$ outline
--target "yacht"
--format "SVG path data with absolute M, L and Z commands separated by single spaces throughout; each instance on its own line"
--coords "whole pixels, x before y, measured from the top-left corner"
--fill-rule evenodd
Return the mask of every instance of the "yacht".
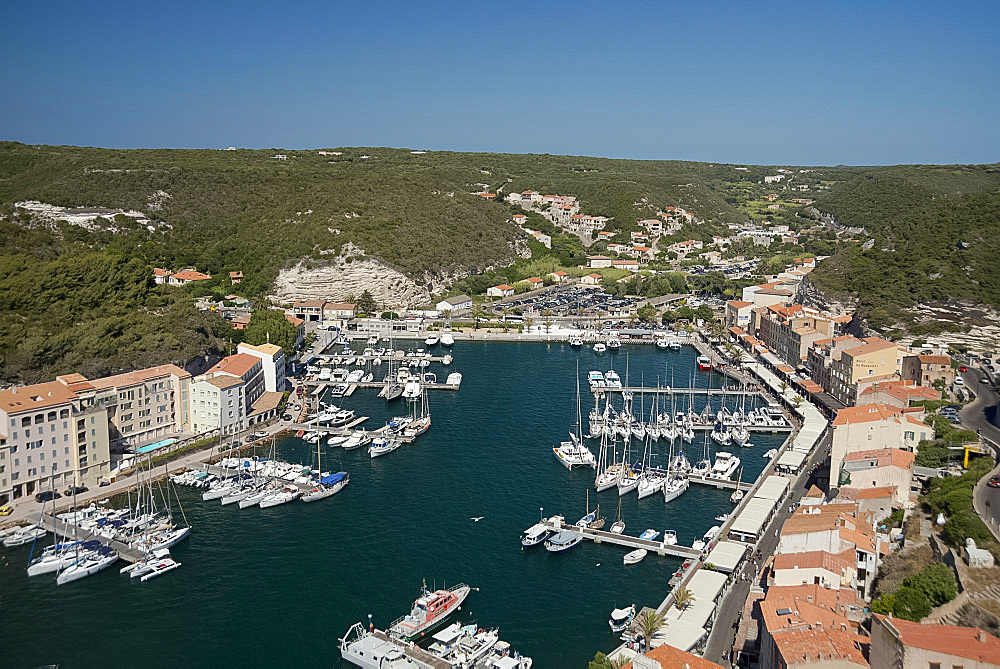
M 639 484 L 640 476 L 632 467 L 626 467 L 617 483 L 619 496 L 622 496 L 634 490 L 636 490 Z
M 666 546 L 672 546 L 677 544 L 677 538 L 675 530 L 665 530 L 663 536 L 663 544 Z
M 446 366 L 451 364 L 453 362 L 453 358 L 450 354 L 446 354 L 441 360 L 441 364 Z
M 740 466 L 740 458 L 730 453 L 721 451 L 716 453 L 716 458 L 711 470 L 710 477 L 720 479 L 730 479 L 732 475 Z
M 712 364 L 710 358 L 702 355 L 697 357 L 697 365 L 700 370 L 712 370 Z
M 521 541 L 522 549 L 536 546 L 545 542 L 552 533 L 552 530 L 547 526 L 541 523 L 538 523 L 529 528 L 522 534 Z
M 607 350 L 607 346 L 601 342 L 596 342 L 593 347 L 593 351 L 596 353 L 603 353 Z
M 609 388 L 621 388 L 622 386 L 621 380 L 619 374 L 612 369 L 607 371 L 604 375 L 605 386 Z
M 568 469 L 577 466 L 596 467 L 596 459 L 592 452 L 586 447 L 581 444 L 575 439 L 575 435 L 571 434 L 571 441 L 565 441 L 561 442 L 560 446 L 552 449 L 557 460 Z
M 446 378 L 446 385 L 457 386 L 461 384 L 463 377 L 460 372 L 454 372 L 449 374 Z
M 745 446 L 748 444 L 749 434 L 748 430 L 741 425 L 737 425 L 730 430 L 730 435 L 733 442 L 741 446 Z
M 588 373 L 588 382 L 591 388 L 599 388 L 606 387 L 606 380 L 604 375 L 599 371 L 593 370 Z
M 79 558 L 70 566 L 59 573 L 56 580 L 58 586 L 95 574 L 110 566 L 119 559 L 118 553 L 112 548 L 105 546 L 101 546 L 93 550 L 80 554 Z
M 582 534 L 576 531 L 562 530 L 544 541 L 544 543 L 547 551 L 557 553 L 566 551 L 579 544 L 582 540 Z
M 371 441 L 371 437 L 365 430 L 361 430 L 352 434 L 342 445 L 343 450 L 353 450 L 368 445 Z
M 608 337 L 606 344 L 607 349 L 612 352 L 616 352 L 620 349 L 621 345 L 621 341 L 616 333 L 611 333 Z
M 680 341 L 676 339 L 673 339 L 669 341 L 668 345 L 671 350 L 680 350 L 682 346 Z
M 638 537 L 643 540 L 654 541 L 660 534 L 660 532 L 654 529 L 647 529 Z
M 662 471 L 654 469 L 644 470 L 640 476 L 637 488 L 638 498 L 642 499 L 655 493 L 661 490 L 667 478 L 666 473 Z
M 454 337 L 450 331 L 446 331 L 441 334 L 440 339 L 441 345 L 448 347 L 452 346 L 455 342 Z
M 318 484 L 302 495 L 301 499 L 305 502 L 314 502 L 332 496 L 344 488 L 349 482 L 349 475 L 345 472 L 340 472 L 321 477 Z
M 287 503 L 297 499 L 303 494 L 296 488 L 286 486 L 280 490 L 273 492 L 259 502 L 262 509 Z
M 583 339 L 578 335 L 574 335 L 570 337 L 569 342 L 570 346 L 574 348 L 578 348 L 582 347 L 583 343 Z
M 771 460 L 777 455 L 778 451 L 777 449 L 770 449 L 762 455 L 765 460 Z
M 435 334 L 431 334 L 426 337 L 425 341 L 425 345 L 429 347 L 434 346 L 438 344 L 440 340 L 439 336 Z
M 667 340 L 664 336 L 657 336 L 655 343 L 657 348 L 665 350 L 669 348 L 669 344 Z

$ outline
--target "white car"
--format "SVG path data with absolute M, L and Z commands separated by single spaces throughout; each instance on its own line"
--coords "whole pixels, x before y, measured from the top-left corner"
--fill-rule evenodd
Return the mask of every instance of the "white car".
M 957 375 L 954 381 L 954 385 L 959 386 L 960 386 L 964 385 L 964 381 L 962 377 Z

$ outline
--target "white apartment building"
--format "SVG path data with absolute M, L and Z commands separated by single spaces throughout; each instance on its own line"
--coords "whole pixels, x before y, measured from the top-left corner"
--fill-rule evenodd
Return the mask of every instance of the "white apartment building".
M 263 370 L 265 391 L 272 392 L 283 392 L 285 388 L 285 358 L 282 348 L 274 344 L 255 345 L 244 343 L 240 343 L 237 348 L 238 353 L 242 353 L 256 357 L 261 360 Z
M 210 378 L 200 377 L 191 384 L 190 410 L 193 428 L 196 433 L 203 433 L 218 429 L 224 435 L 236 434 L 246 427 L 245 384 L 241 378 L 225 374 L 221 374 Z

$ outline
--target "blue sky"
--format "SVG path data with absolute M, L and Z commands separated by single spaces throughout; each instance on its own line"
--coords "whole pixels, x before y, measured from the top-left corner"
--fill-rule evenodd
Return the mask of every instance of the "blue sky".
M 130 147 L 278 147 L 389 146 L 470 151 L 524 152 L 778 164 L 982 163 L 1000 161 L 1000 2 L 917 2 L 709 2 L 409 3 L 361 2 L 276 3 L 246 0 L 232 3 L 8 2 L 4 11 L 4 38 L 0 44 L 0 139 L 37 143 Z

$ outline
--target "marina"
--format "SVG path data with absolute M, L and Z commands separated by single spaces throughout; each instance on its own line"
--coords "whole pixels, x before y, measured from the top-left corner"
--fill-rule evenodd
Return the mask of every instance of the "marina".
M 201 500 L 204 488 L 177 489 L 193 532 L 170 552 L 184 567 L 141 585 L 111 569 L 60 589 L 24 576 L 29 546 L 5 548 L 0 580 L 11 631 L 24 641 L 7 660 L 18 665 L 73 660 L 82 664 L 98 664 L 111 653 L 141 653 L 167 666 L 192 662 L 189 648 L 198 648 L 198 664 L 313 663 L 318 647 L 310 642 L 288 643 L 289 629 L 300 639 L 338 637 L 371 612 L 373 628 L 385 630 L 407 608 L 423 574 L 431 581 L 471 581 L 480 590 L 464 602 L 459 622 L 499 628 L 503 639 L 540 667 L 581 666 L 598 650 L 609 650 L 619 643 L 608 627 L 608 612 L 626 602 L 659 602 L 667 593 L 667 583 L 694 551 L 689 547 L 734 508 L 730 490 L 695 483 L 669 505 L 660 494 L 641 499 L 594 492 L 594 470 L 587 467 L 568 469 L 551 454 L 577 422 L 576 365 L 579 360 L 581 385 L 589 368 L 607 368 L 589 348 L 574 349 L 567 344 L 455 342 L 453 351 L 466 378 L 461 393 L 437 393 L 432 401 L 433 427 L 413 442 L 384 457 L 369 459 L 367 452 L 320 444 L 324 470 L 350 472 L 350 486 L 321 504 L 291 503 L 255 512 Z M 82 645 L 69 638 L 51 638 L 16 612 L 29 610 L 59 625 L 81 616 L 97 616 L 108 607 L 126 609 L 139 618 L 169 618 L 187 641 L 182 647 L 159 638 L 93 637 Z M 562 513 L 582 507 L 587 489 L 612 524 L 619 499 L 626 538 L 606 530 L 588 530 L 581 544 L 559 554 L 539 546 L 522 550 L 520 535 L 539 516 L 539 507 Z M 695 387 L 721 386 L 723 376 L 695 370 L 696 350 L 663 351 L 653 346 L 629 349 L 630 372 L 651 379 L 664 374 L 665 360 L 678 379 L 695 378 Z M 360 388 L 350 397 L 336 400 L 379 429 L 406 410 L 404 403 L 387 403 L 375 389 Z M 755 480 L 768 462 L 761 454 L 780 447 L 786 435 L 759 432 L 749 448 L 728 447 L 743 459 L 742 486 Z M 294 436 L 299 429 L 315 430 L 317 426 L 304 422 L 276 440 L 278 460 L 308 464 L 319 446 Z M 642 545 L 651 555 L 637 564 L 622 565 L 623 554 L 640 548 L 637 535 L 647 528 L 676 530 L 676 543 L 661 555 L 655 548 L 663 539 Z M 232 609 L 253 609 L 257 617 L 284 621 L 256 629 L 253 647 L 240 642 L 246 624 L 238 617 L 212 615 L 222 601 Z M 322 593 L 321 616 L 311 607 L 286 607 L 288 589 Z M 556 587 L 569 576 L 581 582 L 600 582 L 602 589 Z M 669 447 L 662 439 L 652 450 L 662 462 Z M 360 431 L 360 427 L 323 430 L 330 436 Z M 557 644 L 536 632 L 541 625 L 560 638 Z M 695 393 L 693 410 L 701 412 L 706 398 Z M 566 610 L 573 611 L 573 622 L 556 622 Z M 684 449 L 702 451 L 701 438 Z M 211 615 L 212 626 L 197 623 Z

